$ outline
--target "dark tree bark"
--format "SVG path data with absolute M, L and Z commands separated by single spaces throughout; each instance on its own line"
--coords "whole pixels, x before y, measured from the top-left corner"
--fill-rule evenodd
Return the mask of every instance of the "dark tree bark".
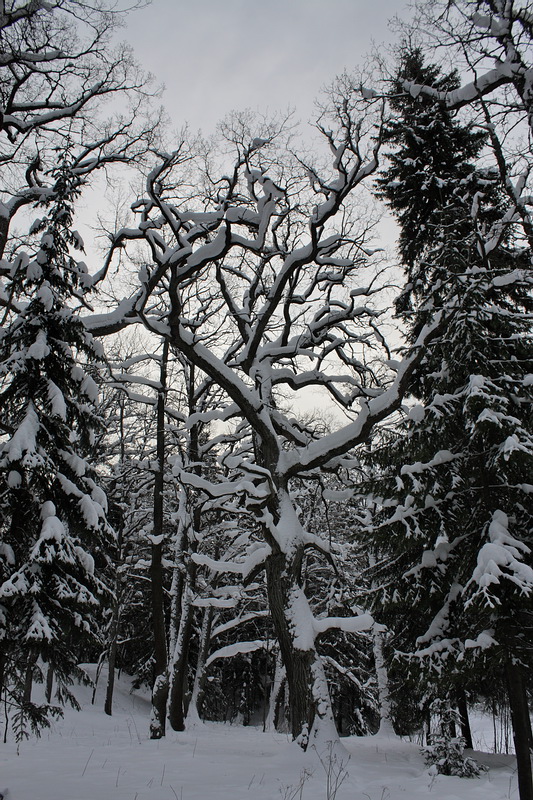
M 179 656 L 173 667 L 173 673 L 171 683 L 169 701 L 169 722 L 174 731 L 185 731 L 185 720 L 187 712 L 188 674 L 188 659 L 194 609 L 191 602 L 188 602 L 182 613 L 179 636 L 181 641 L 180 646 Z
M 205 688 L 207 684 L 207 671 L 205 668 L 205 664 L 208 657 L 211 640 L 211 633 L 214 614 L 214 610 L 212 606 L 207 606 L 204 611 L 200 636 L 200 643 L 191 703 L 194 712 L 201 719 L 203 705 L 205 696 Z M 213 586 L 217 583 L 215 579 Z
M 172 672 L 170 684 L 170 692 L 168 708 L 168 716 L 170 724 L 174 731 L 184 731 L 188 705 L 188 670 L 190 643 L 193 625 L 194 613 L 194 607 L 192 601 L 192 595 L 196 580 L 196 564 L 191 560 L 188 565 L 187 576 L 184 590 L 182 595 L 181 612 L 176 638 L 174 660 L 171 668 Z
M 186 579 L 176 599 L 176 605 L 180 604 L 179 613 L 177 607 L 173 623 L 175 627 L 174 636 L 174 651 L 171 656 L 170 694 L 168 708 L 168 716 L 171 727 L 176 731 L 185 731 L 185 722 L 190 698 L 189 693 L 188 672 L 190 644 L 194 618 L 193 594 L 195 590 L 197 566 L 189 557 L 186 563 Z M 202 518 L 200 506 L 195 506 L 192 511 L 191 519 L 192 533 L 186 526 L 181 544 L 182 554 L 195 552 L 196 548 L 196 538 L 194 533 L 200 531 L 202 526 Z M 193 470 L 199 477 L 202 472 L 200 446 L 200 425 L 190 426 L 188 459 L 193 466 Z M 196 371 L 194 364 L 187 363 L 185 371 L 187 387 L 188 414 L 192 415 L 197 411 L 195 385 Z
M 112 614 L 109 631 L 108 642 L 108 676 L 104 706 L 104 712 L 111 717 L 115 680 L 115 671 L 118 652 L 118 644 L 122 599 L 122 586 L 123 578 L 121 569 L 123 565 L 123 522 L 122 511 L 115 527 L 117 534 L 117 546 L 116 550 L 117 556 L 115 565 L 114 586 L 114 593 L 112 601 Z M 124 404 L 120 400 L 119 413 L 120 449 L 120 463 L 124 466 L 125 458 Z
M 28 704 L 31 702 L 31 698 L 33 685 L 33 672 L 36 660 L 36 656 L 33 654 L 29 654 L 26 665 L 24 677 L 23 694 L 23 702 Z
M 531 717 L 529 711 L 530 708 L 528 690 L 527 691 L 526 681 L 522 674 L 523 703 L 526 710 L 526 723 L 528 727 L 528 739 L 530 752 L 533 756 L 533 732 L 531 722 Z
M 108 678 L 106 686 L 106 693 L 104 705 L 104 713 L 111 716 L 112 710 L 115 676 L 115 670 L 118 647 L 119 608 L 119 599 L 115 596 L 113 603 L 112 618 L 110 628 L 110 639 L 108 661 Z
M 289 722 L 292 735 L 295 739 L 306 731 L 311 731 L 315 717 L 316 709 L 311 690 L 313 683 L 312 666 L 317 655 L 314 650 L 302 650 L 295 645 L 294 636 L 287 613 L 293 581 L 292 571 L 284 553 L 278 552 L 269 556 L 266 566 L 268 600 L 274 628 L 279 644 L 283 663 L 285 667 L 290 700 L 290 718 Z
M 9 230 L 9 223 L 10 221 L 8 217 L 0 214 L 0 258 L 2 258 L 4 254 L 5 249 L 7 242 Z
M 518 786 L 520 800 L 533 800 L 533 782 L 530 747 L 531 725 L 523 676 L 521 667 L 509 660 L 506 665 L 506 675 L 509 701 L 510 705 L 513 736 L 517 762 Z
M 165 446 L 165 400 L 169 343 L 164 341 L 160 377 L 160 388 L 157 400 L 157 431 L 156 436 L 157 458 L 157 469 L 154 480 L 153 529 L 150 572 L 152 604 L 152 620 L 154 643 L 154 684 L 152 692 L 152 714 L 150 724 L 150 739 L 159 739 L 165 735 L 166 710 L 168 693 L 167 649 L 165 617 L 163 559 L 164 487 Z
M 47 704 L 51 702 L 53 686 L 54 675 L 54 671 L 52 666 L 50 663 L 47 668 L 46 679 L 45 697 Z
M 465 747 L 469 749 L 473 749 L 473 743 L 471 729 L 469 719 L 467 699 L 464 689 L 459 688 L 457 692 L 457 706 L 459 713 L 460 719 L 461 735 L 465 742 Z
M 4 647 L 0 647 L 0 699 L 1 699 L 3 691 L 5 687 L 5 682 L 6 660 L 6 655 Z

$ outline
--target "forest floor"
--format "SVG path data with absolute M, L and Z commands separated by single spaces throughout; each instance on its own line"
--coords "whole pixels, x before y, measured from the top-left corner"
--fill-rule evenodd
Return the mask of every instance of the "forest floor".
M 514 756 L 474 752 L 474 757 L 489 768 L 480 778 L 463 779 L 432 774 L 425 766 L 417 744 L 399 739 L 375 736 L 346 738 L 331 759 L 331 748 L 303 752 L 285 736 L 256 728 L 212 723 L 197 725 L 183 733 L 171 733 L 163 741 L 148 740 L 149 703 L 145 696 L 129 693 L 129 682 L 122 677 L 116 688 L 113 717 L 103 714 L 103 681 L 92 706 L 90 688 L 82 687 L 75 691 L 82 705 L 81 713 L 66 709 L 64 718 L 53 722 L 51 729 L 43 732 L 40 739 L 30 738 L 18 747 L 11 741 L 0 745 L 0 792 L 6 788 L 5 800 L 423 800 L 511 800 L 518 797 Z

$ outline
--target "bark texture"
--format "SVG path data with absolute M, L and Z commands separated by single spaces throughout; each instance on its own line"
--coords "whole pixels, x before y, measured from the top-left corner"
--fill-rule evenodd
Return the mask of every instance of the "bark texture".
M 165 734 L 168 687 L 166 628 L 165 619 L 163 557 L 164 511 L 165 424 L 165 393 L 169 344 L 165 341 L 161 363 L 160 388 L 157 400 L 157 432 L 156 436 L 157 458 L 157 469 L 154 480 L 154 501 L 153 538 L 151 550 L 150 576 L 151 582 L 152 621 L 154 644 L 154 685 L 152 693 L 152 712 L 150 726 L 150 739 L 162 738 Z
M 522 670 L 518 664 L 509 661 L 506 666 L 506 674 L 514 742 L 517 761 L 518 787 L 520 800 L 533 800 L 533 782 L 530 746 L 530 736 L 531 726 Z

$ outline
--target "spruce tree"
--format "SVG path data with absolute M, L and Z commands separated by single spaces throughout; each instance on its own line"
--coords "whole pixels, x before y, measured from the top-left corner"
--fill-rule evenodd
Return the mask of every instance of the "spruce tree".
M 391 208 L 399 226 L 398 249 L 406 277 L 406 283 L 396 302 L 397 313 L 406 325 L 406 333 L 411 342 L 415 339 L 420 327 L 436 305 L 440 306 L 450 292 L 450 276 L 462 270 L 465 264 L 470 262 L 475 229 L 471 213 L 472 201 L 478 190 L 496 206 L 492 213 L 488 211 L 488 202 L 484 203 L 484 220 L 486 224 L 497 216 L 500 203 L 494 174 L 489 171 L 483 173 L 474 166 L 487 140 L 487 133 L 459 120 L 456 115 L 437 102 L 423 95 L 412 96 L 404 94 L 403 83 L 409 80 L 432 86 L 441 91 L 452 91 L 461 85 L 456 71 L 443 75 L 437 66 L 425 64 L 423 53 L 417 48 L 405 47 L 401 52 L 399 69 L 392 88 L 391 117 L 385 128 L 384 140 L 394 147 L 387 155 L 389 163 L 377 180 L 378 192 Z
M 436 67 L 426 66 L 419 50 L 407 49 L 402 55 L 392 106 L 395 116 L 386 133 L 394 150 L 378 184 L 400 225 L 399 247 L 408 279 L 396 306 L 410 342 L 433 311 L 443 308 L 450 320 L 444 332 L 433 342 L 412 385 L 412 408 L 396 436 L 374 455 L 383 465 L 373 499 L 377 511 L 372 525 L 376 541 L 386 556 L 377 567 L 384 584 L 378 604 L 395 632 L 395 647 L 406 655 L 406 663 L 425 666 L 437 692 L 455 691 L 457 683 L 474 685 L 483 669 L 517 687 L 524 703 L 523 667 L 531 665 L 531 639 L 533 575 L 531 552 L 532 507 L 530 477 L 533 464 L 533 426 L 531 418 L 531 286 L 527 268 L 530 256 L 514 242 L 512 229 L 493 246 L 487 246 L 488 232 L 505 211 L 505 203 L 494 173 L 477 165 L 486 139 L 426 95 L 407 96 L 402 89 L 405 79 L 449 90 L 458 84 L 456 75 L 443 75 Z
M 43 661 L 54 674 L 57 700 L 75 702 L 68 688 L 74 677 L 84 677 L 77 665 L 84 648 L 96 634 L 94 616 L 104 587 L 98 575 L 103 532 L 108 531 L 105 515 L 105 495 L 97 485 L 90 458 L 100 420 L 96 411 L 98 389 L 95 374 L 103 359 L 98 343 L 86 332 L 78 311 L 88 284 L 86 266 L 70 254 L 82 247 L 80 236 L 72 230 L 74 202 L 79 191 L 79 180 L 70 173 L 66 159 L 56 172 L 54 189 L 43 194 L 44 215 L 33 224 L 30 235 L 41 239 L 31 256 L 22 251 L 13 260 L 7 292 L 12 301 L 0 339 L 0 494 L 2 501 L 0 564 L 0 585 L 2 686 L 7 698 L 7 708 L 37 724 L 46 722 L 46 709 L 30 702 L 33 678 L 42 679 Z

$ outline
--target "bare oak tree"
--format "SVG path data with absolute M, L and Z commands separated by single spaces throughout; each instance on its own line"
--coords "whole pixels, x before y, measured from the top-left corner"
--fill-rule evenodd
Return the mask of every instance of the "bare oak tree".
M 185 150 L 160 154 L 159 163 L 147 178 L 146 195 L 132 206 L 140 218 L 137 226 L 117 232 L 110 255 L 132 242 L 145 242 L 147 249 L 146 265 L 140 272 L 140 291 L 122 301 L 114 313 L 91 317 L 87 323 L 94 333 L 105 334 L 136 323 L 163 337 L 224 390 L 227 400 L 203 417 L 203 421 L 245 421 L 253 431 L 253 451 L 226 457 L 234 477 L 223 487 L 184 470 L 181 480 L 213 495 L 234 491 L 260 523 L 265 544 L 238 566 L 244 580 L 265 570 L 270 613 L 286 672 L 290 698 L 290 728 L 304 748 L 313 736 L 335 737 L 325 672 L 316 647 L 316 637 L 331 627 L 353 632 L 372 626 L 369 616 L 314 619 L 303 585 L 301 567 L 304 554 L 311 547 L 330 559 L 326 542 L 303 528 L 291 490 L 291 479 L 340 464 L 353 448 L 367 439 L 373 427 L 399 407 L 409 379 L 439 321 L 433 321 L 401 362 L 392 361 L 380 329 L 380 317 L 372 302 L 378 283 L 369 277 L 370 255 L 352 197 L 377 168 L 380 142 L 380 111 L 359 117 L 357 94 L 342 82 L 333 92 L 330 113 L 322 117 L 318 127 L 331 155 L 329 167 L 321 169 L 283 150 L 284 126 L 271 125 L 253 132 L 246 117 L 233 117 L 225 127 L 226 151 L 218 160 L 234 155 L 231 171 L 216 165 L 216 159 L 198 156 L 195 178 L 180 176 Z M 320 437 L 306 425 L 300 399 L 304 389 L 325 392 L 344 411 L 349 421 L 337 431 Z

